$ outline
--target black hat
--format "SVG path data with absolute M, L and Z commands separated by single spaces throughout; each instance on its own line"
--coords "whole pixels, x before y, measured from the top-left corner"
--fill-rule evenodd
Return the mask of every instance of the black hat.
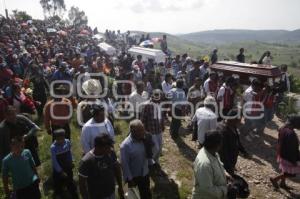
M 65 134 L 65 130 L 61 128 L 59 129 L 57 129 L 53 131 L 53 136 L 56 137 L 64 136 Z
M 66 91 L 67 90 L 66 85 L 63 84 L 59 84 L 54 87 L 54 91 Z
M 91 107 L 91 112 L 93 116 L 94 116 L 100 112 L 102 112 L 106 109 L 105 108 L 102 104 L 93 104 Z
M 114 142 L 111 137 L 107 134 L 102 134 L 104 135 L 97 136 L 94 141 L 94 147 L 103 147 L 108 146 L 112 147 L 114 143 Z
M 105 107 L 101 104 L 93 104 L 92 107 L 93 110 L 97 111 L 101 111 L 105 110 Z

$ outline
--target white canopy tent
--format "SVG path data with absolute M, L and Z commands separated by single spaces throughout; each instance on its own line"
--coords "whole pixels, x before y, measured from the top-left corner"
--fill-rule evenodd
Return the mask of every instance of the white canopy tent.
M 142 60 L 144 61 L 148 61 L 148 59 L 153 59 L 156 63 L 165 62 L 166 56 L 161 50 L 148 48 L 138 47 L 133 47 L 128 50 L 128 51 L 130 54 L 135 56 L 140 55 L 142 56 Z
M 109 55 L 111 56 L 116 54 L 116 49 L 110 45 L 104 42 L 103 42 L 98 45 L 102 51 L 103 51 Z

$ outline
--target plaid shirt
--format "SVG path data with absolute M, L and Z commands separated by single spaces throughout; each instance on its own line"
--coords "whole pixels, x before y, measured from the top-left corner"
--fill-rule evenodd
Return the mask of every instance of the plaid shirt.
M 161 110 L 160 105 L 155 103 L 150 100 L 142 104 L 142 110 L 140 114 L 140 119 L 143 123 L 146 131 L 152 134 L 158 134 L 163 132 L 164 128 L 163 119 Z

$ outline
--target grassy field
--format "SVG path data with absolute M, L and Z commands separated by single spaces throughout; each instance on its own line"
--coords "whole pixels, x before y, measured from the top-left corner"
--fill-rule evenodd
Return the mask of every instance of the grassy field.
M 38 136 L 39 144 L 39 153 L 42 165 L 38 169 L 39 174 L 41 178 L 41 182 L 40 186 L 42 191 L 43 199 L 52 199 L 53 191 L 51 187 L 51 178 L 48 178 L 51 176 L 52 170 L 50 151 L 50 147 L 52 142 L 52 137 L 47 134 L 40 121 L 37 122 L 43 130 L 39 132 Z M 80 130 L 74 117 L 71 123 L 72 148 L 72 152 L 75 163 L 74 173 L 75 181 L 78 181 L 78 177 L 77 174 L 79 162 L 82 156 L 82 149 L 80 143 Z M 123 121 L 117 121 L 115 126 L 115 130 L 117 134 L 116 139 L 116 148 L 119 156 L 119 145 L 124 139 L 128 133 L 128 126 L 127 122 Z M 4 194 L 2 180 L 0 183 L 0 197 L 1 199 L 5 197 Z
M 191 161 L 183 156 L 178 148 L 174 151 L 174 147 L 167 144 L 164 148 L 164 156 L 161 157 L 161 164 L 164 169 L 159 176 L 152 177 L 151 186 L 153 194 L 153 198 L 161 199 L 174 198 L 187 198 L 191 193 L 191 188 L 193 175 L 190 171 L 192 166 Z M 51 178 L 52 168 L 51 164 L 50 149 L 52 138 L 46 132 L 44 128 L 38 135 L 39 141 L 39 150 L 40 158 L 42 163 L 38 170 L 41 180 L 40 187 L 42 191 L 42 199 L 53 199 L 53 192 Z M 78 181 L 78 168 L 79 162 L 82 156 L 82 152 L 80 142 L 80 130 L 74 118 L 71 123 L 72 141 L 72 153 L 75 161 L 74 176 L 75 181 Z M 128 122 L 124 120 L 119 120 L 115 122 L 116 141 L 115 148 L 119 158 L 119 151 L 121 142 L 125 139 L 129 131 L 128 126 Z M 0 199 L 5 198 L 4 194 L 2 180 L 0 183 Z M 168 143 L 170 138 L 167 138 L 164 142 Z M 42 126 L 43 129 L 43 125 L 39 122 L 36 122 Z M 177 160 L 175 165 L 173 160 Z M 180 178 L 180 182 L 175 180 Z M 187 166 L 190 170 L 186 170 Z

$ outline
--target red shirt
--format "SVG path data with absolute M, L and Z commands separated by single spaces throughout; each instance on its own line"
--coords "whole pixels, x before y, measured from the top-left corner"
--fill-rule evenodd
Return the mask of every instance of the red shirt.
M 8 101 L 4 98 L 0 98 L 0 123 L 5 117 L 5 111 L 8 106 Z
M 13 74 L 12 70 L 11 70 L 8 68 L 2 68 L 4 69 L 0 69 L 0 87 L 3 87 L 6 81 L 10 80 L 13 76 Z

